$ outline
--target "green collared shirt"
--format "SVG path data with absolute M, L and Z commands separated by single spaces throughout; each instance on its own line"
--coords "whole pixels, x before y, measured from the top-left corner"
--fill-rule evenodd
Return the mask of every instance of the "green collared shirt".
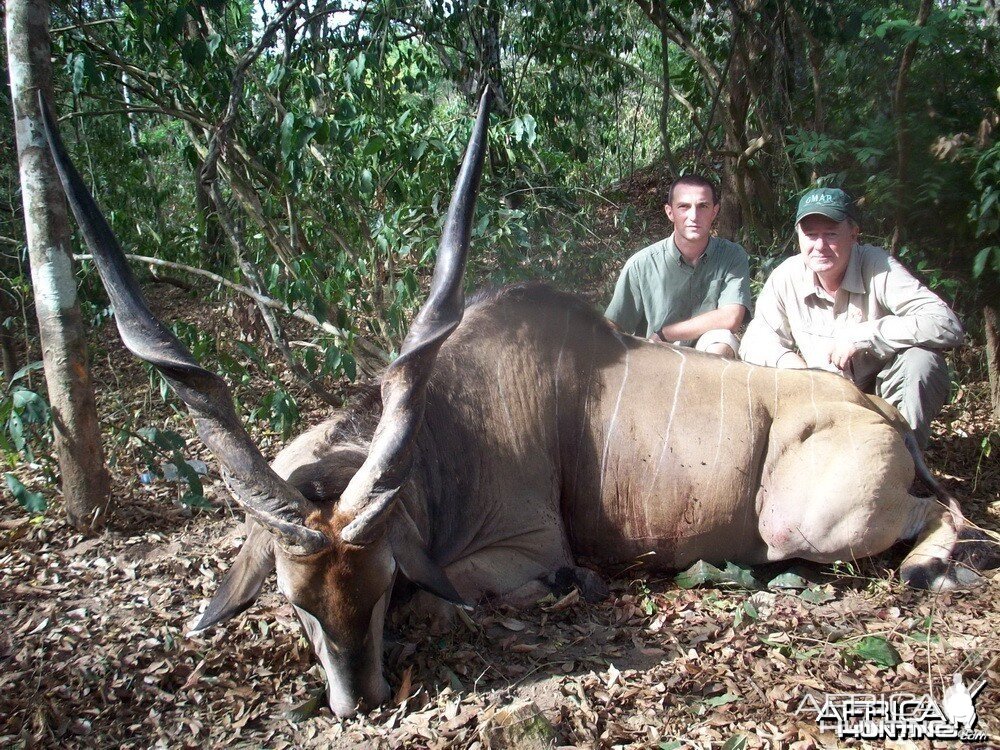
M 839 342 L 855 343 L 863 353 L 854 369 L 856 378 L 899 351 L 910 347 L 947 348 L 961 345 L 964 335 L 961 324 L 955 314 L 940 298 L 911 275 L 902 265 L 883 250 L 870 245 L 857 244 L 853 248 L 840 288 L 834 296 L 825 291 L 800 254 L 785 260 L 769 277 L 757 302 L 757 311 L 742 340 L 740 355 L 745 361 L 774 367 L 785 353 L 797 351 L 809 367 L 838 371 L 829 361 L 831 349 Z
M 696 266 L 692 266 L 684 260 L 670 236 L 645 248 L 628 259 L 621 273 L 605 316 L 625 332 L 648 337 L 664 326 L 686 320 L 728 304 L 740 304 L 751 312 L 748 255 L 741 245 L 713 236 Z

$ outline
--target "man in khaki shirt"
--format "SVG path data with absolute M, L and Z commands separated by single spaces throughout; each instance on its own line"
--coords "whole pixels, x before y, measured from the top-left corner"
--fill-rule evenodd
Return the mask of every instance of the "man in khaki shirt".
M 769 277 L 756 304 L 756 313 L 742 340 L 740 355 L 747 362 L 775 367 L 824 369 L 844 375 L 864 391 L 876 394 L 897 407 L 912 427 L 922 448 L 928 440 L 930 423 L 947 400 L 950 380 L 947 364 L 940 350 L 961 345 L 965 335 L 955 312 L 882 249 L 859 243 L 856 207 L 843 190 L 826 188 L 808 191 L 799 202 L 795 225 L 801 254 L 784 261 Z

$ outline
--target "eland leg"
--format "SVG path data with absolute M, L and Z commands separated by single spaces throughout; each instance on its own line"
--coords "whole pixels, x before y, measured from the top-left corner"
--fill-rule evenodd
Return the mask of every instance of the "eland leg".
M 913 549 L 902 562 L 899 573 L 902 580 L 912 587 L 936 591 L 945 591 L 969 588 L 979 583 L 982 577 L 977 572 L 1000 567 L 1000 543 L 968 523 L 953 498 L 941 503 L 935 498 L 913 498 L 914 502 L 926 504 L 924 526 Z
M 914 472 L 914 458 L 893 428 L 885 424 L 881 430 L 871 426 L 851 444 L 835 428 L 812 434 L 777 458 L 758 495 L 759 531 L 766 546 L 766 559 L 772 561 L 800 558 L 823 563 L 853 560 L 881 553 L 899 541 L 917 539 L 915 546 L 900 567 L 900 578 L 915 588 L 946 590 L 971 587 L 980 579 L 975 571 L 1000 566 L 1000 546 L 970 526 L 961 513 L 956 501 L 941 490 L 941 497 L 917 497 L 908 492 Z M 920 459 L 917 472 L 930 476 Z

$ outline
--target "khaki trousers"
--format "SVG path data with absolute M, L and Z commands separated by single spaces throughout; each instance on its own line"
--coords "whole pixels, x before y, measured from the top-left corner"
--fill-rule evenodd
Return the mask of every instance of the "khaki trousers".
M 947 362 L 940 351 L 914 347 L 899 352 L 893 357 L 882 362 L 880 369 L 856 380 L 858 387 L 866 393 L 874 393 L 898 409 L 912 428 L 921 448 L 926 447 L 930 432 L 930 424 L 948 400 L 951 380 Z

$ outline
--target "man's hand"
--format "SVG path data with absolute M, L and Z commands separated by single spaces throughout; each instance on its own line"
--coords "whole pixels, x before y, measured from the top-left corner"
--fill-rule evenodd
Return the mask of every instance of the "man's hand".
M 835 366 L 842 372 L 850 373 L 852 365 L 852 358 L 861 348 L 857 343 L 851 342 L 836 342 L 829 355 L 829 362 Z

